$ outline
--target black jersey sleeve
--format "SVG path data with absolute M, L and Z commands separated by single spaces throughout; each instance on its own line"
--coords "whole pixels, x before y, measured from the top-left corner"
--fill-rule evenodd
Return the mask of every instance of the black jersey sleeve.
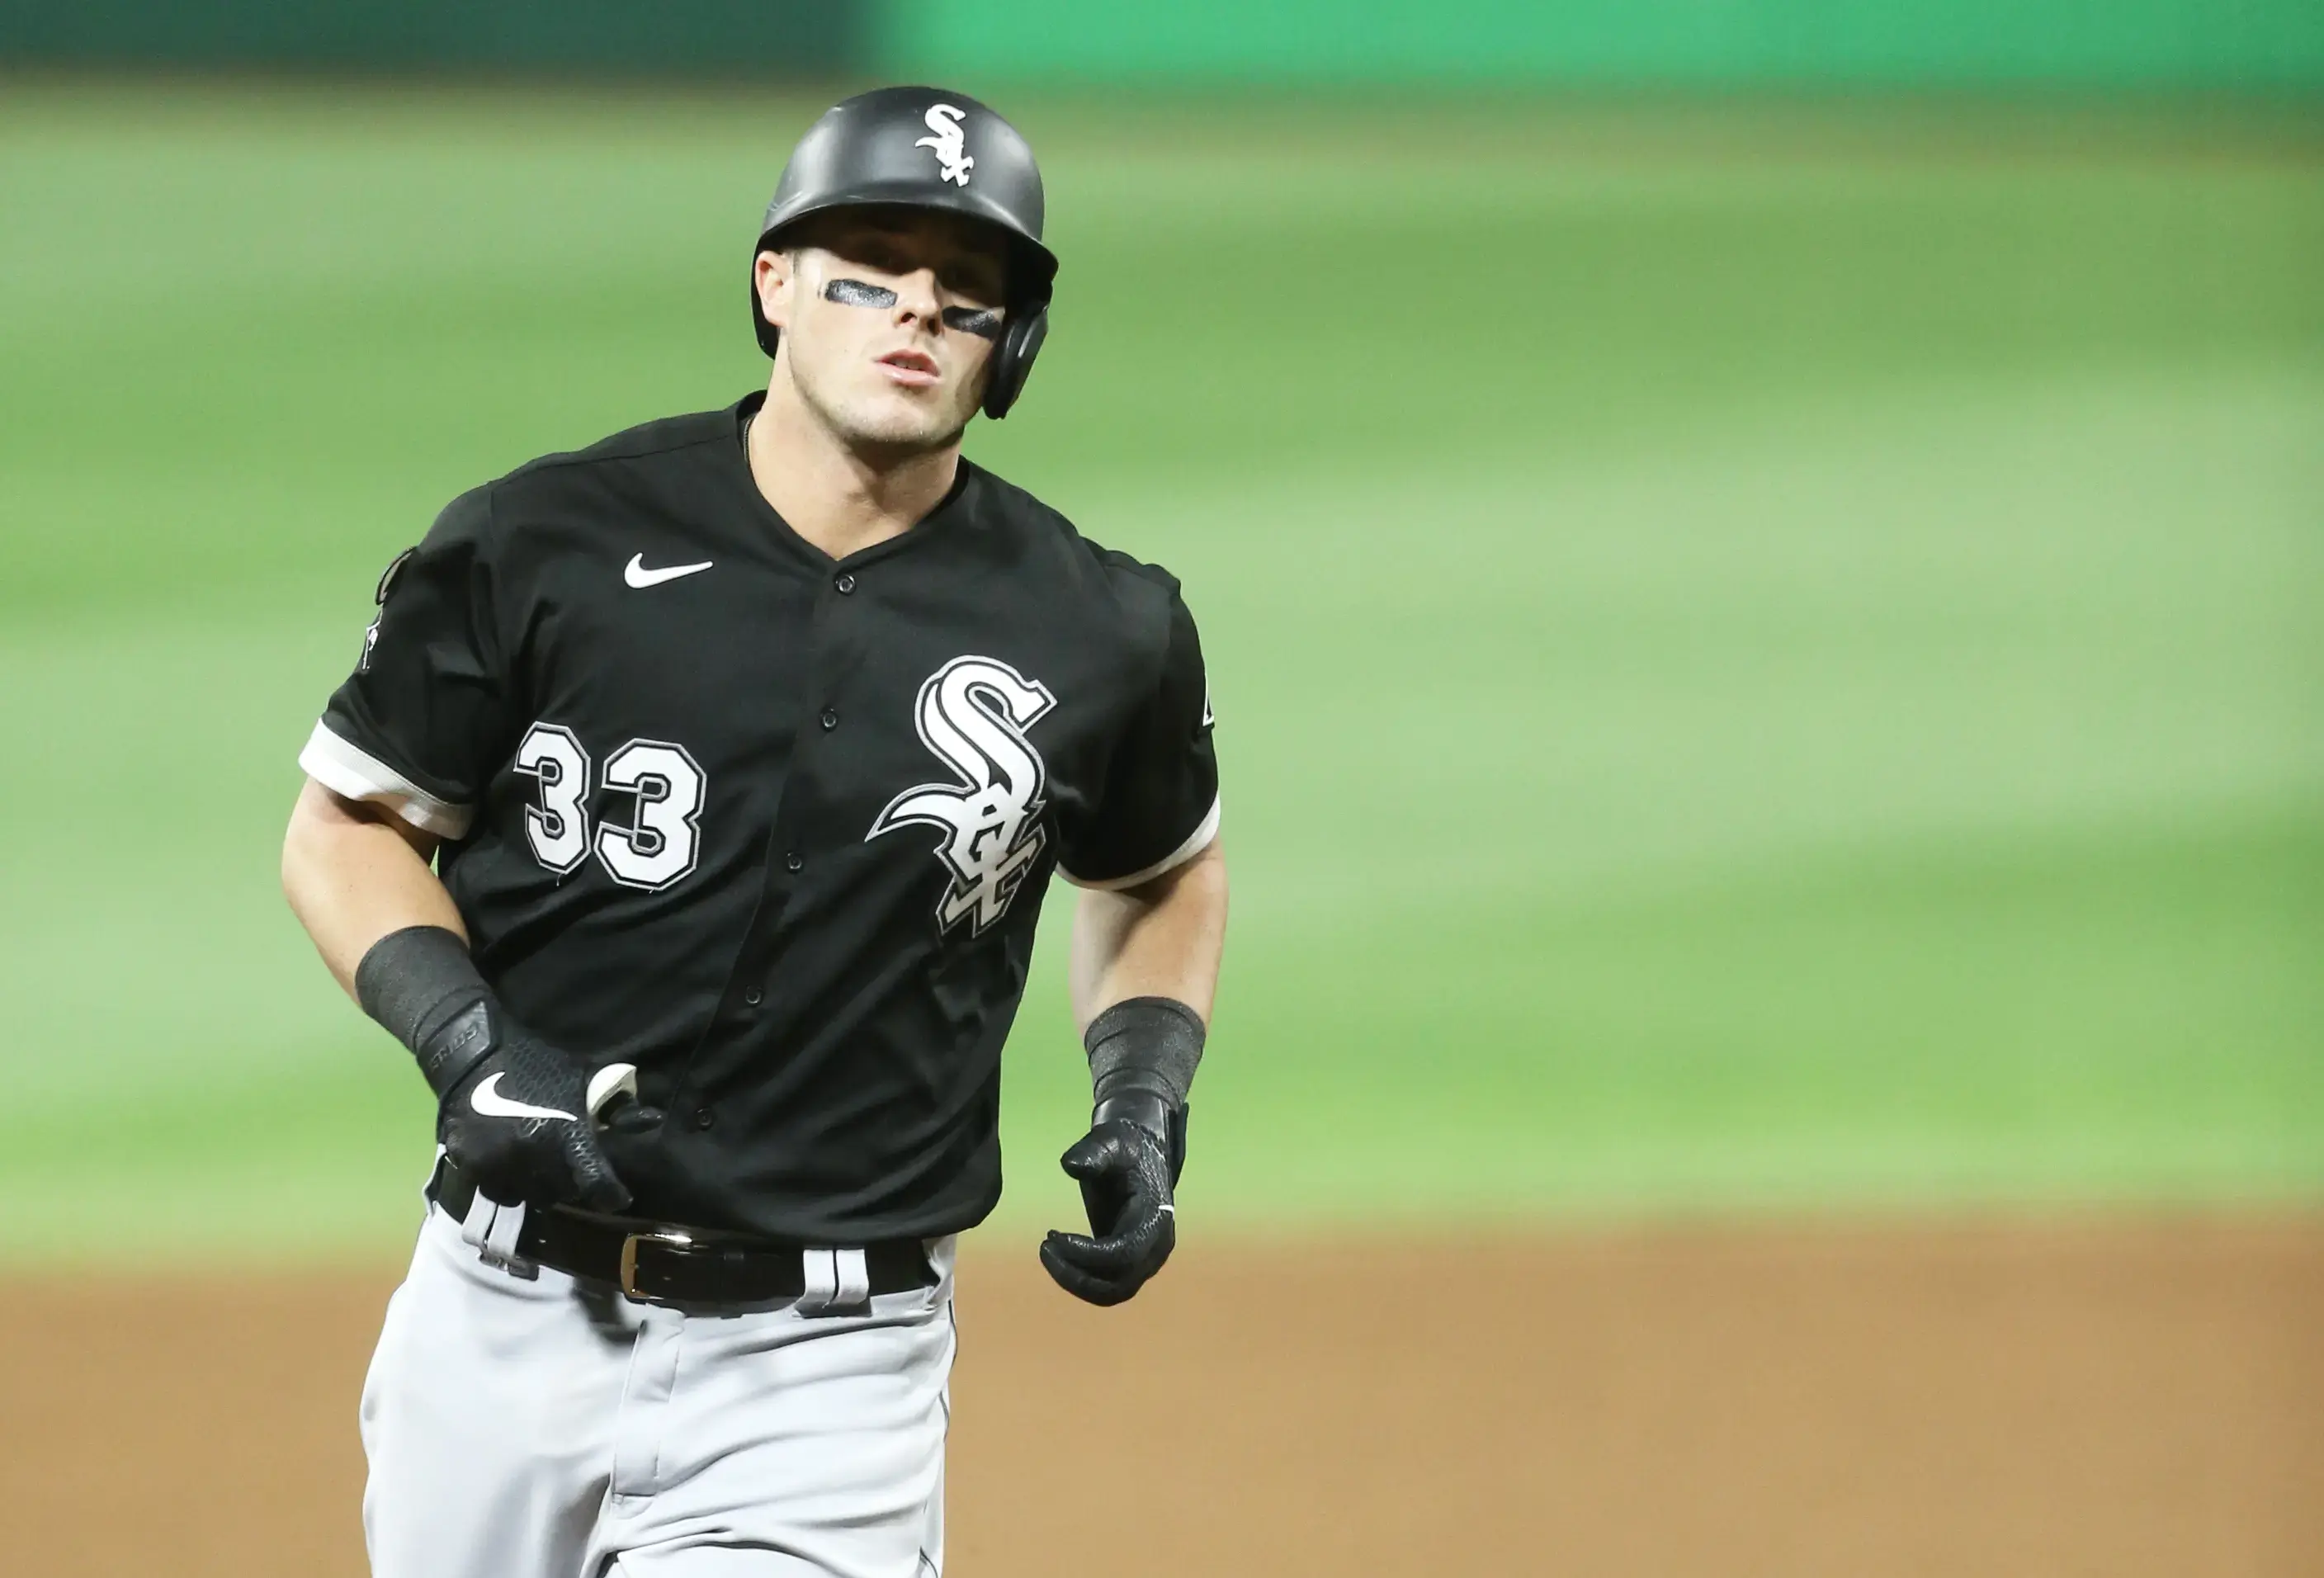
M 489 553 L 490 494 L 480 488 L 448 505 L 422 542 L 391 563 L 377 586 L 377 608 L 357 668 L 330 699 L 299 761 L 309 777 L 340 795 L 387 805 L 410 824 L 453 840 L 466 836 L 485 788 L 507 754 L 506 694 L 491 595 Z
M 1176 590 L 1171 594 L 1168 644 L 1157 684 L 1136 711 L 1111 758 L 1101 801 L 1085 826 L 1073 829 L 1060 864 L 1065 879 L 1084 887 L 1110 890 L 1131 887 L 1162 874 L 1200 854 L 1217 835 L 1220 818 L 1219 785 L 1206 672 L 1194 621 Z

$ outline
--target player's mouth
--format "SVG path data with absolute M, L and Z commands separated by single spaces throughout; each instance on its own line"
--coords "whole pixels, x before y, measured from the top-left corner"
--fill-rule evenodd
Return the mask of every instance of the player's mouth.
M 908 348 L 890 352 L 879 358 L 877 363 L 893 383 L 907 388 L 927 388 L 935 386 L 940 380 L 940 372 L 935 358 L 926 352 Z

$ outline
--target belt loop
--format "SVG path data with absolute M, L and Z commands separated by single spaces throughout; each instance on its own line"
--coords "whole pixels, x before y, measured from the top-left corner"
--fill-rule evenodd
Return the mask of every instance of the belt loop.
M 833 1250 L 836 1288 L 834 1300 L 835 1307 L 860 1308 L 867 1304 L 871 1296 L 869 1267 L 865 1251 L 859 1248 L 843 1248 Z
M 492 1201 L 480 1189 L 475 1193 L 462 1225 L 462 1241 L 477 1250 L 481 1261 L 520 1279 L 533 1280 L 539 1277 L 539 1266 L 517 1255 L 517 1247 L 527 1211 L 523 1203 L 503 1207 Z
M 482 1256 L 487 1255 L 486 1240 L 497 1211 L 497 1205 L 478 1190 L 474 1195 L 461 1226 L 461 1237 L 464 1243 Z
M 920 1241 L 922 1254 L 938 1287 L 951 1280 L 954 1274 L 958 1234 L 947 1234 Z
M 512 1269 L 517 1258 L 516 1250 L 526 1213 L 526 1206 L 521 1202 L 512 1205 L 503 1206 L 496 1213 L 485 1236 L 484 1253 L 487 1260 L 498 1261 L 505 1268 Z
M 802 1291 L 794 1306 L 795 1313 L 806 1316 L 820 1315 L 829 1312 L 836 1301 L 839 1289 L 835 1250 L 827 1248 L 811 1247 L 800 1250 L 802 1268 Z
M 870 1273 L 865 1251 L 859 1248 L 809 1247 L 801 1250 L 802 1292 L 793 1307 L 798 1315 L 809 1317 L 855 1313 L 867 1307 L 870 1297 Z

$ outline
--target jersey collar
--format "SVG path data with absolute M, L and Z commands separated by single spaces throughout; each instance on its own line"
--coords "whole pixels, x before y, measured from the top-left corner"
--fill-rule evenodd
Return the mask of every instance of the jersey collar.
M 744 396 L 729 411 L 734 441 L 725 448 L 727 464 L 750 507 L 772 540 L 793 558 L 802 559 L 819 574 L 878 561 L 924 543 L 973 512 L 966 498 L 982 474 L 964 455 L 958 459 L 953 485 L 926 516 L 900 534 L 837 560 L 803 538 L 777 511 L 760 490 L 751 470 L 746 438 L 747 426 L 764 402 L 765 392 L 761 389 Z

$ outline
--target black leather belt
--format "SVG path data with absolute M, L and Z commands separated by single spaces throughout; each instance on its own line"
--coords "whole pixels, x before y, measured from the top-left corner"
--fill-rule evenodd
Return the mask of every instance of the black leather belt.
M 518 1259 L 580 1278 L 612 1284 L 631 1298 L 659 1305 L 761 1305 L 802 1298 L 812 1287 L 830 1314 L 861 1306 L 861 1297 L 929 1287 L 938 1280 L 918 1239 L 885 1241 L 843 1250 L 644 1222 L 583 1215 L 559 1208 L 527 1209 L 512 1247 Z M 429 1196 L 456 1222 L 465 1222 L 475 1200 L 475 1184 L 447 1159 L 429 1186 Z

